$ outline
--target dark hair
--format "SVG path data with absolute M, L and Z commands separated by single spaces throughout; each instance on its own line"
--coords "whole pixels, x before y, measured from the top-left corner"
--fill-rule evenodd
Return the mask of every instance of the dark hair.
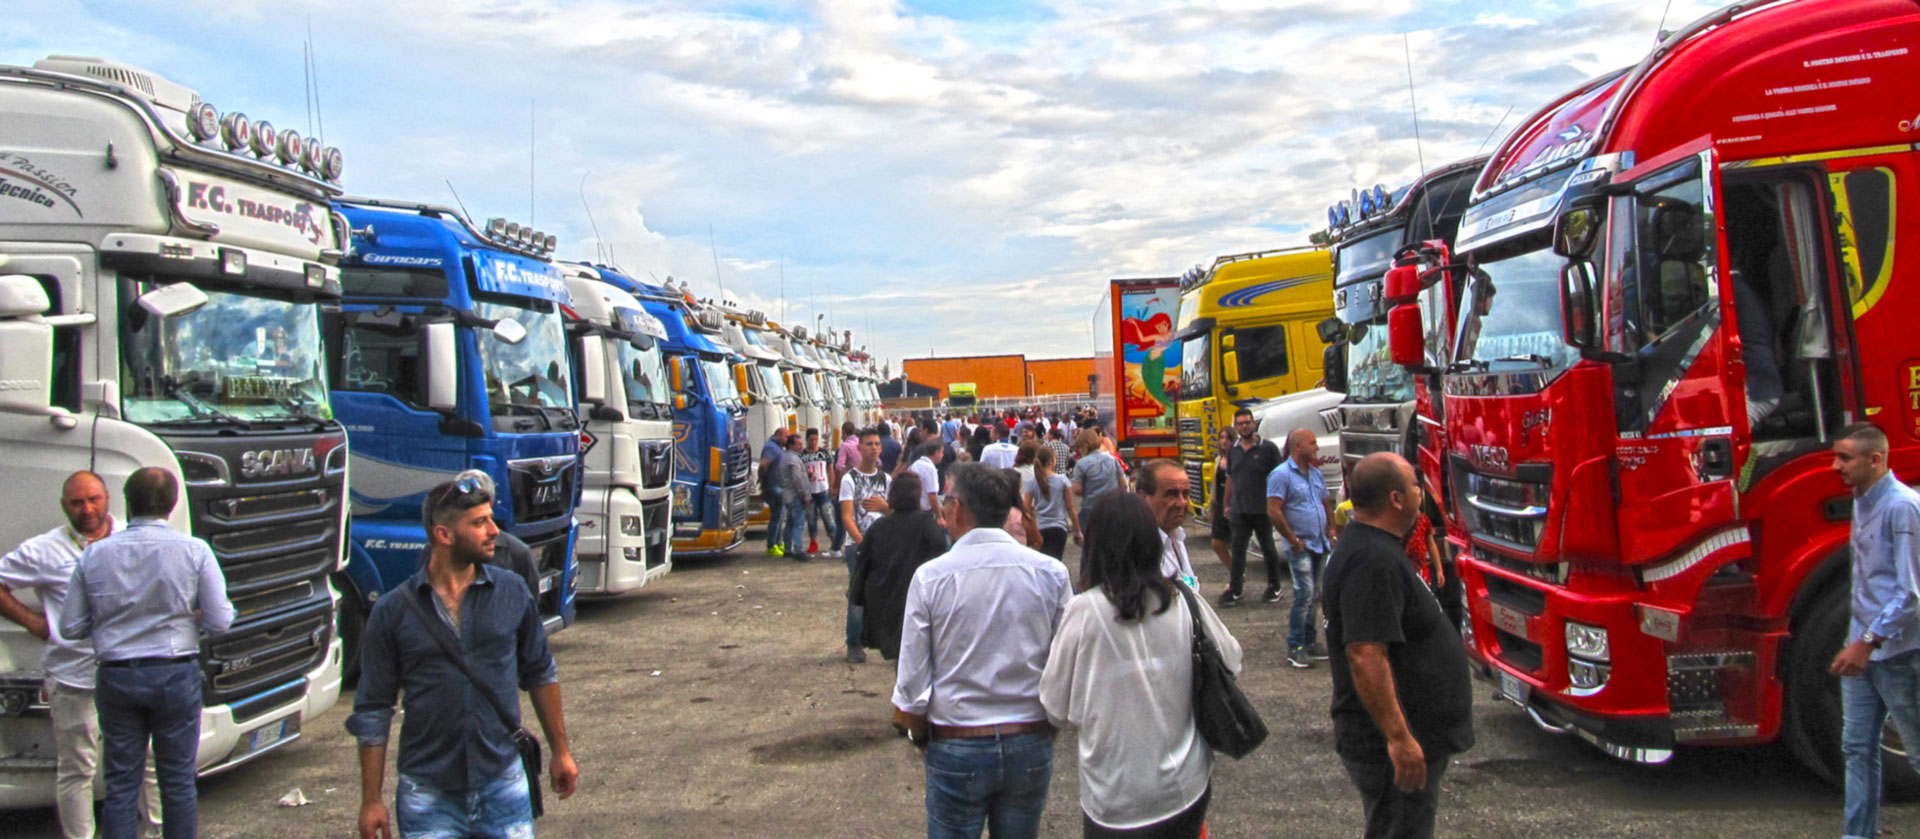
M 994 440 L 1000 440 L 1005 438 L 1010 432 L 1002 422 L 995 422 L 990 425 L 990 434 Z
M 1044 446 L 1037 441 L 1027 441 L 1019 444 L 1016 455 L 1015 466 L 1026 465 L 1033 463 L 1036 456 L 1036 451 Z
M 1064 440 L 1064 433 L 1061 427 L 1057 424 L 1050 427 L 1047 432 L 1049 438 L 1057 440 Z
M 1135 472 L 1136 491 L 1144 496 L 1152 496 L 1158 492 L 1158 479 L 1162 471 L 1169 468 L 1174 469 L 1181 469 L 1180 464 L 1170 459 L 1158 458 L 1147 462 L 1139 467 Z
M 1253 416 L 1253 412 L 1248 407 L 1240 407 L 1235 412 L 1233 416 L 1235 420 L 1244 415 L 1250 418 Z
M 1042 445 L 1036 447 L 1033 456 L 1034 478 L 1036 494 L 1044 501 L 1051 501 L 1051 492 L 1050 485 L 1055 466 L 1055 455 L 1051 447 Z
M 889 424 L 883 421 L 876 424 L 875 431 L 881 438 L 888 438 L 892 436 L 891 428 Z
M 1378 511 L 1384 508 L 1392 492 L 1406 490 L 1398 465 L 1404 461 L 1396 455 L 1389 453 L 1377 453 L 1363 458 L 1354 468 L 1347 481 L 1346 488 L 1355 510 Z
M 953 466 L 949 471 L 952 495 L 970 514 L 976 527 L 995 528 L 1003 526 L 1018 494 L 1010 488 L 1008 482 L 998 469 L 981 463 L 965 463 Z
M 1089 510 L 1080 575 L 1083 588 L 1101 587 L 1103 595 L 1117 608 L 1119 621 L 1139 620 L 1146 616 L 1148 592 L 1157 593 L 1161 601 L 1152 614 L 1161 614 L 1169 608 L 1175 593 L 1170 582 L 1160 573 L 1163 549 L 1162 534 L 1149 507 L 1140 496 L 1129 493 L 1104 493 Z
M 1853 441 L 1861 450 L 1870 453 L 1878 452 L 1886 455 L 1890 450 L 1890 442 L 1885 432 L 1871 423 L 1862 422 L 1849 425 L 1842 429 L 1837 438 Z
M 790 449 L 795 449 L 803 445 L 804 440 L 801 435 L 789 433 L 784 443 L 784 447 Z
M 434 525 L 439 524 L 448 524 L 460 514 L 480 506 L 491 506 L 494 500 L 491 491 L 483 489 L 464 494 L 456 488 L 461 481 L 455 480 L 442 483 L 430 489 L 423 500 L 422 509 L 423 522 L 430 538 Z
M 915 451 L 916 457 L 927 458 L 931 458 L 934 454 L 941 453 L 944 449 L 944 445 L 937 439 L 923 441 Z
M 820 432 L 819 429 L 813 428 L 808 428 L 805 433 L 808 438 L 816 438 L 820 436 Z
M 869 436 L 876 436 L 874 437 L 884 436 L 878 428 L 871 427 L 858 430 L 857 437 L 862 440 Z
M 843 422 L 841 430 L 843 437 L 853 437 L 857 439 L 860 436 L 864 436 L 855 423 L 850 420 Z
M 170 472 L 158 467 L 146 467 L 137 470 L 130 475 L 122 487 L 129 518 L 156 518 L 169 516 L 176 504 L 178 497 L 178 483 Z
M 924 439 L 924 433 L 917 425 L 912 427 L 904 443 L 905 450 L 910 453 L 917 452 Z
M 920 427 L 926 432 L 930 434 L 939 432 L 938 423 L 930 417 L 924 418 L 920 421 Z
M 911 513 L 920 509 L 925 502 L 925 494 L 919 474 L 908 471 L 892 478 L 890 484 L 887 498 L 892 513 L 897 514 Z

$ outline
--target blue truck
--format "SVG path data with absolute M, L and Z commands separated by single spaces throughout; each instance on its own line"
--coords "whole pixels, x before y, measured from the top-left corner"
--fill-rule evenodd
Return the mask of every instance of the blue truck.
M 373 601 L 415 573 L 428 540 L 421 516 L 425 492 L 466 469 L 484 469 L 496 484 L 496 522 L 531 547 L 537 570 L 537 604 L 549 632 L 573 622 L 575 510 L 581 493 L 581 426 L 575 411 L 563 307 L 571 299 L 563 275 L 549 259 L 554 239 L 496 217 L 480 230 L 453 208 L 351 197 L 335 204 L 351 230 L 353 249 L 341 266 L 343 296 L 337 310 L 326 315 L 334 410 L 350 436 L 350 534 L 348 567 L 336 582 L 342 591 L 341 628 L 350 674 L 357 672 L 359 635 Z
M 675 470 L 672 491 L 672 550 L 675 557 L 711 556 L 728 552 L 744 541 L 750 494 L 750 469 L 757 455 L 747 434 L 743 358 L 735 354 L 724 341 L 725 315 L 720 309 L 702 305 L 681 289 L 646 284 L 604 266 L 597 266 L 602 280 L 633 295 L 666 328 L 667 338 L 659 344 L 667 356 L 674 402 L 673 429 Z

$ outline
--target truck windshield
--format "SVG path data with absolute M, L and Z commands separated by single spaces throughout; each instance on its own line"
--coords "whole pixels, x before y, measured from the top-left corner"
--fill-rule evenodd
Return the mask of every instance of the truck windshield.
M 130 422 L 154 424 L 204 422 L 244 424 L 255 422 L 303 422 L 331 418 L 317 310 L 315 305 L 206 289 L 207 304 L 190 313 L 169 318 L 133 317 L 124 361 L 127 389 L 122 408 Z
M 778 402 L 791 402 L 792 394 L 785 383 L 785 379 L 778 367 L 770 363 L 759 363 L 755 365 L 756 373 L 761 382 L 762 393 L 767 397 Z
M 477 334 L 491 414 L 531 413 L 523 409 L 562 409 L 570 415 L 573 409 L 563 318 L 558 310 L 547 311 L 496 302 L 480 301 L 473 310 L 479 317 L 491 320 L 511 319 L 519 322 L 526 329 L 527 337 L 517 344 L 510 344 L 485 331 Z
M 1181 350 L 1181 389 L 1182 397 L 1189 400 L 1206 398 L 1212 395 L 1211 369 L 1210 334 L 1200 334 L 1186 340 Z
M 728 363 L 723 360 L 701 356 L 699 362 L 704 373 L 711 396 L 717 405 L 739 402 L 739 394 Z
M 1454 368 L 1485 371 L 1503 364 L 1508 370 L 1518 365 L 1535 369 L 1553 369 L 1570 365 L 1579 359 L 1574 350 L 1563 342 L 1561 333 L 1559 273 L 1566 260 L 1545 247 L 1485 261 L 1473 261 L 1457 341 Z
M 661 414 L 657 406 L 670 404 L 670 389 L 662 355 L 657 344 L 644 350 L 636 348 L 631 341 L 615 341 L 619 357 L 630 413 L 636 416 L 646 416 L 650 413 Z

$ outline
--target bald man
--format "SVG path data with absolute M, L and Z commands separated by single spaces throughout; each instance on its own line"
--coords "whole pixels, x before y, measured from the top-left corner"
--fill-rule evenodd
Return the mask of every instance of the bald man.
M 1333 500 L 1317 463 L 1319 448 L 1315 432 L 1301 427 L 1288 434 L 1286 449 L 1287 459 L 1268 474 L 1266 481 L 1267 517 L 1283 538 L 1288 557 L 1292 595 L 1288 642 L 1288 663 L 1295 668 L 1310 668 L 1314 661 L 1328 659 L 1326 649 L 1319 644 L 1316 595 L 1320 573 L 1325 564 L 1333 536 L 1332 524 Z
M 72 474 L 64 481 L 59 505 L 67 523 L 28 540 L 0 559 L 0 615 L 47 643 L 43 652 L 56 761 L 55 780 L 56 802 L 64 838 L 91 839 L 95 832 L 93 789 L 99 766 L 100 730 L 94 702 L 95 661 L 92 643 L 65 637 L 57 630 L 75 564 L 86 547 L 122 530 L 123 525 L 109 513 L 107 490 L 101 478 L 88 470 Z M 149 760 L 141 795 L 143 816 L 150 834 L 160 830 L 158 788 Z M 37 597 L 42 611 L 33 611 L 14 596 L 16 590 L 30 591 Z

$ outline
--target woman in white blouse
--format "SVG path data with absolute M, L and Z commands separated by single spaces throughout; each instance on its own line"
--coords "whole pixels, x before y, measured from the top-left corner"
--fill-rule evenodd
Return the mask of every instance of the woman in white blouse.
M 1085 590 L 1070 601 L 1057 632 L 1041 682 L 1041 700 L 1054 725 L 1077 727 L 1084 836 L 1198 839 L 1210 797 L 1211 749 L 1195 728 L 1191 702 L 1193 622 L 1186 598 L 1160 572 L 1162 540 L 1148 505 L 1134 493 L 1111 492 L 1098 499 L 1088 516 L 1080 581 Z M 1240 672 L 1242 649 L 1203 600 L 1196 599 L 1204 629 L 1217 645 L 1229 669 Z

